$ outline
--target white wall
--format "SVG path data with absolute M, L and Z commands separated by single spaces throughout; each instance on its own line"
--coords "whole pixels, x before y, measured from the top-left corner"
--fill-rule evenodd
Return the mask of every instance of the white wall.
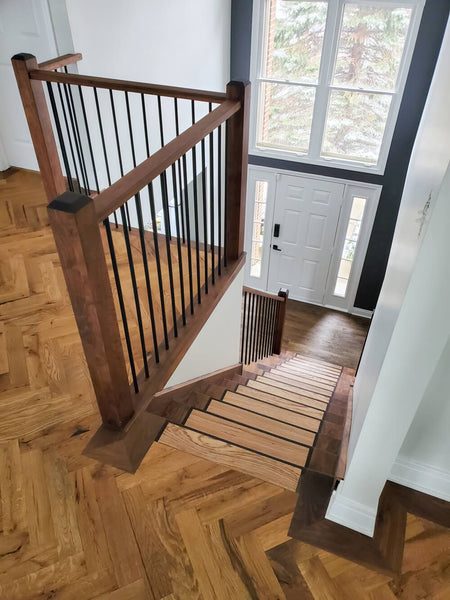
M 389 479 L 418 490 L 450 501 L 450 389 L 450 341 L 448 341 L 442 353 L 435 371 L 429 383 L 416 414 L 395 462 Z
M 354 410 L 349 451 L 349 458 L 353 454 L 375 387 L 406 292 L 426 227 L 422 228 L 422 234 L 419 238 L 421 213 L 430 195 L 432 199 L 431 211 L 449 161 L 450 112 L 448 108 L 450 101 L 450 32 L 448 26 L 440 55 L 411 157 L 386 274 L 362 357 L 354 388 Z
M 355 405 L 351 436 L 351 445 L 347 473 L 330 505 L 327 517 L 370 535 L 373 529 L 379 496 L 422 400 L 433 388 L 431 382 L 449 338 L 450 330 L 450 262 L 450 237 L 447 232 L 450 221 L 450 173 L 445 174 L 450 155 L 447 141 L 450 135 L 450 115 L 448 111 L 450 96 L 450 33 L 448 27 L 409 167 L 398 223 L 385 279 L 355 385 Z M 434 206 L 422 244 L 418 237 L 420 227 L 417 218 L 431 191 Z M 436 448 L 445 449 L 447 443 L 436 434 Z
M 92 75 L 128 79 L 154 83 L 223 91 L 229 78 L 230 36 L 231 0 L 196 0 L 188 2 L 184 0 L 107 0 L 66 0 L 75 51 L 83 53 L 83 60 L 79 67 L 80 72 Z
M 222 298 L 175 371 L 165 387 L 169 387 L 235 364 L 239 362 L 240 331 L 241 327 L 242 292 L 244 271 L 243 268 Z

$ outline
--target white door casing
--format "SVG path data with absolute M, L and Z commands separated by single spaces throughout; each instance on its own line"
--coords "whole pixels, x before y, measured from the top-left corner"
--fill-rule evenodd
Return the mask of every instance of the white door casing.
M 33 54 L 41 62 L 57 56 L 55 40 L 47 0 L 1 0 L 0 5 L 0 81 L 1 99 L 0 126 L 1 136 L 8 165 L 38 170 L 38 166 L 11 63 L 11 57 L 15 54 L 23 52 Z
M 268 282 L 268 290 L 274 294 L 282 287 L 288 288 L 291 299 L 323 304 L 328 273 L 345 185 L 335 182 L 288 175 L 278 175 L 272 232 L 279 223 L 279 237 L 272 237 Z

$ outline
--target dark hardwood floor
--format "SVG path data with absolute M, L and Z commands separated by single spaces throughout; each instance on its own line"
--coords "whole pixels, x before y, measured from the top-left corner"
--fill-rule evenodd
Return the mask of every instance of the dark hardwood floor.
M 319 359 L 356 370 L 370 323 L 370 319 L 349 314 L 319 306 L 289 299 L 287 305 L 285 326 L 282 344 L 283 349 Z

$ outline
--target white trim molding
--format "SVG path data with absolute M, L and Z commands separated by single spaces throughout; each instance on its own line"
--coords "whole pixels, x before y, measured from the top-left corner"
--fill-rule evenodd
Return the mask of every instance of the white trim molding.
M 364 505 L 358 502 L 352 500 L 335 491 L 331 497 L 325 518 L 329 520 L 359 532 L 369 537 L 373 537 L 377 514 L 377 510 L 372 507 Z
M 450 501 L 450 471 L 441 469 L 425 463 L 414 460 L 404 456 L 399 455 L 395 461 L 389 476 L 389 480 L 446 501 Z

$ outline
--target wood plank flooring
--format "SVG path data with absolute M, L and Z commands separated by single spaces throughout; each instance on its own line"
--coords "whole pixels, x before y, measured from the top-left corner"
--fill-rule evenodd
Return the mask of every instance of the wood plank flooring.
M 0 598 L 7 600 L 207 600 L 211 599 L 350 600 L 443 600 L 450 596 L 448 565 L 450 532 L 423 519 L 409 515 L 402 576 L 396 581 L 288 537 L 288 530 L 297 497 L 296 493 L 243 472 L 194 455 L 155 442 L 134 476 L 99 464 L 80 453 L 100 423 L 93 404 L 92 389 L 46 216 L 45 201 L 37 174 L 19 172 L 0 182 L 0 268 L 2 301 L 0 314 Z M 249 411 L 264 402 L 272 417 L 292 425 L 300 412 L 283 408 L 270 405 L 271 396 L 246 396 L 244 405 L 234 404 L 240 394 L 236 389 L 225 401 Z M 262 376 L 261 369 L 252 364 L 247 372 Z

